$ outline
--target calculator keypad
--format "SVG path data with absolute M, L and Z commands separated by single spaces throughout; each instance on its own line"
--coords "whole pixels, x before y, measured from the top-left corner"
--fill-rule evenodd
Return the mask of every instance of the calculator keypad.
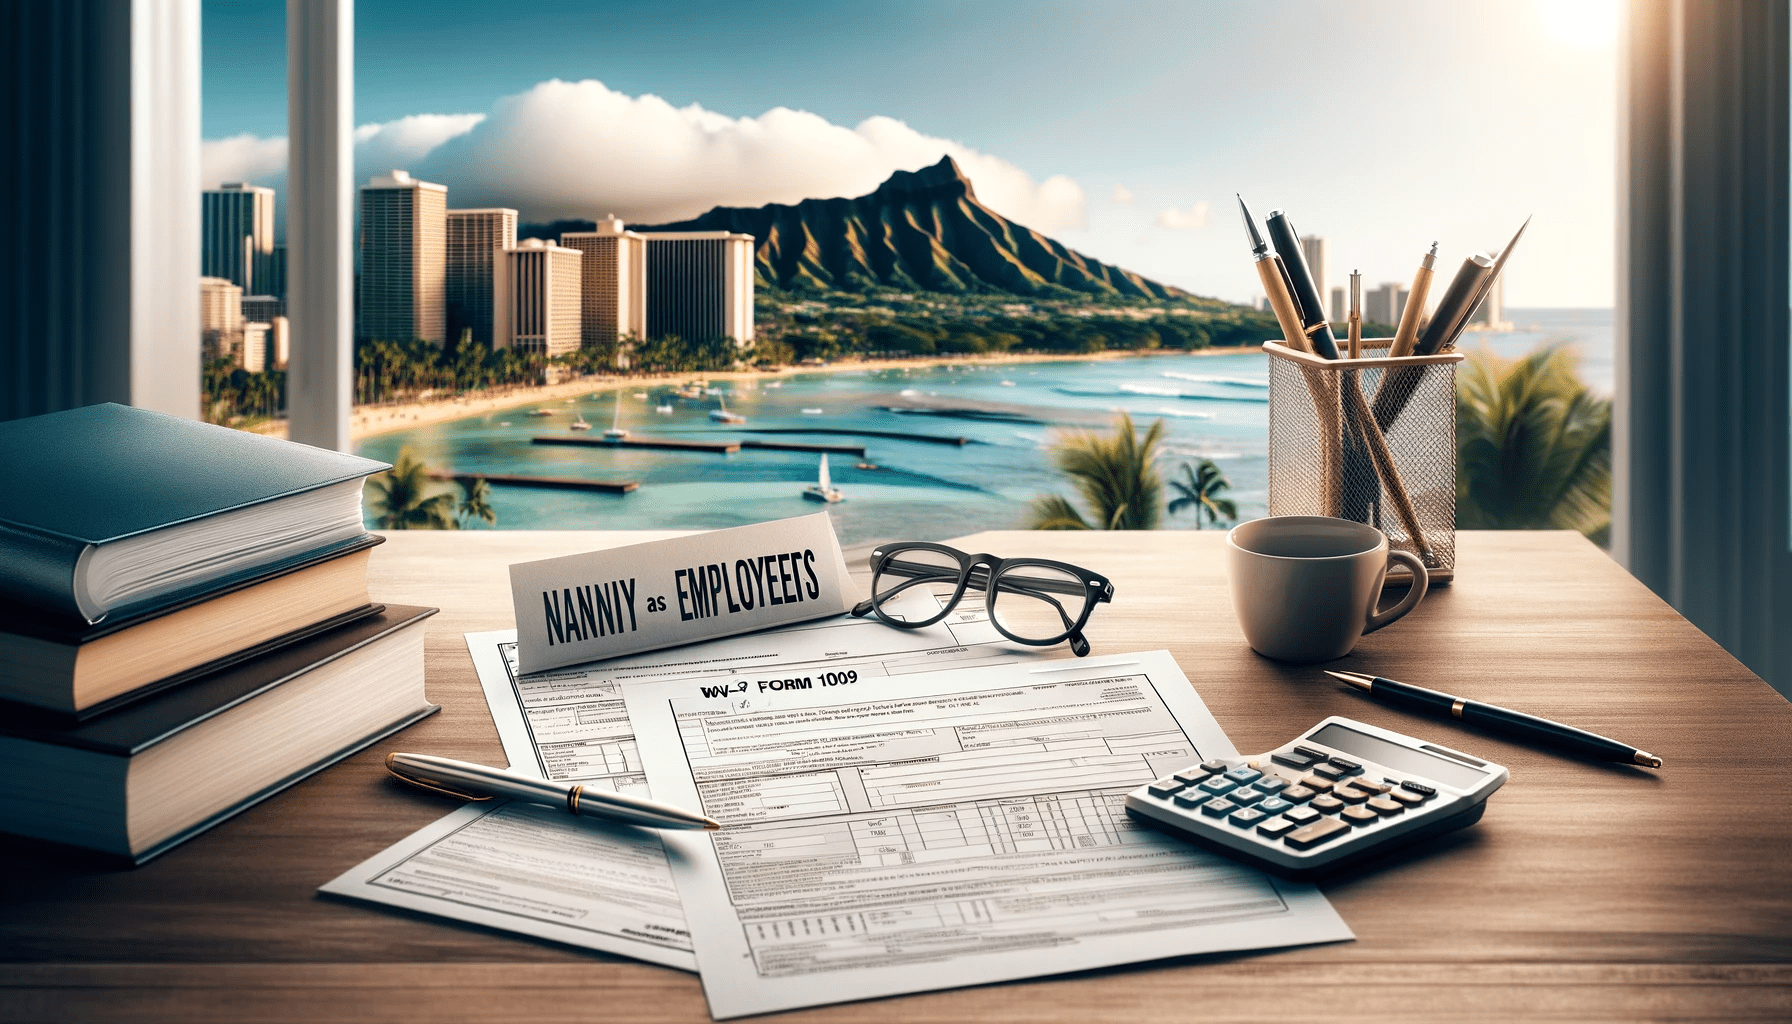
M 1437 790 L 1420 783 L 1366 774 L 1364 764 L 1311 748 L 1297 747 L 1289 751 L 1279 751 L 1250 762 L 1212 760 L 1173 773 L 1144 787 L 1150 796 L 1179 809 L 1202 828 L 1252 836 L 1258 841 L 1302 852 L 1402 816 L 1437 797 Z

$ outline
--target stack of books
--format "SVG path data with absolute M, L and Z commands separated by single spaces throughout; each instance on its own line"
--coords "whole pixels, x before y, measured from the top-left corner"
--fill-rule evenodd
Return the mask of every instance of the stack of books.
M 365 531 L 360 497 L 365 477 L 388 468 L 384 463 L 110 403 L 0 424 L 0 624 L 0 831 L 103 851 L 141 863 L 437 709 L 424 697 L 422 621 L 436 609 L 379 605 L 370 599 L 366 572 L 371 549 L 383 540 Z

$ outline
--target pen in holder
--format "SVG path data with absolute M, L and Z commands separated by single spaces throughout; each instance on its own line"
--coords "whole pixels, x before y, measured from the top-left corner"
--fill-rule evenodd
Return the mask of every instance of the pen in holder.
M 1328 360 L 1273 340 L 1262 345 L 1269 358 L 1269 423 L 1268 468 L 1269 514 L 1274 515 L 1321 515 L 1354 520 L 1382 530 L 1392 546 L 1415 553 L 1427 567 L 1432 583 L 1446 583 L 1453 577 L 1456 480 L 1455 369 L 1465 356 L 1453 350 L 1428 356 L 1387 357 L 1392 338 L 1362 339 L 1363 358 Z M 1409 583 L 1410 572 L 1397 566 L 1389 572 L 1388 585 Z

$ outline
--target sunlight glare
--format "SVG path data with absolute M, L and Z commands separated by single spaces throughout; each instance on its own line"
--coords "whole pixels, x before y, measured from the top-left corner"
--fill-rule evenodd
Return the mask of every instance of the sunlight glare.
M 1560 42 L 1576 47 L 1595 48 L 1611 45 L 1616 37 L 1619 11 L 1618 0 L 1536 0 L 1536 8 L 1548 35 Z

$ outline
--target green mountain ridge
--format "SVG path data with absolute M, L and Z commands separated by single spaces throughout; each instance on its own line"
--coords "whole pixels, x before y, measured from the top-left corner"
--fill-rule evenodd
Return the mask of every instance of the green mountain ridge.
M 1194 299 L 1193 295 L 1076 252 L 1040 232 L 1012 222 L 977 201 L 971 182 L 949 156 L 917 172 L 897 171 L 871 194 L 853 198 L 808 199 L 795 204 L 770 204 L 756 208 L 718 207 L 688 221 L 630 228 L 642 232 L 727 230 L 756 238 L 756 286 L 799 292 L 865 292 L 882 288 L 948 293 L 993 293 L 1035 298 L 1091 297 L 1156 301 Z

